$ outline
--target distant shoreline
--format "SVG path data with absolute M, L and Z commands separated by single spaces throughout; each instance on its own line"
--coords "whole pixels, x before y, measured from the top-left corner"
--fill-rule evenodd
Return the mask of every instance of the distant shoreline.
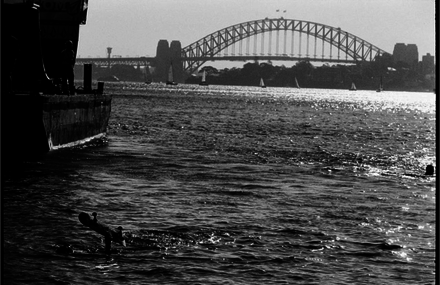
M 144 85 L 147 89 L 151 89 L 156 86 L 161 85 L 166 86 L 165 83 L 156 82 L 152 82 L 152 85 L 150 86 L 144 82 L 140 81 L 121 81 L 123 80 L 115 82 L 113 81 L 104 81 L 105 85 L 104 86 L 104 91 L 108 88 L 109 84 L 113 85 L 124 84 L 124 83 L 131 84 L 137 84 Z M 384 92 L 416 92 L 431 93 L 435 94 L 434 90 L 422 89 L 403 89 L 391 88 L 389 89 L 384 89 L 383 93 Z M 255 87 L 259 87 L 256 85 L 249 85 L 227 84 L 217 84 L 213 83 L 212 86 L 236 86 Z M 345 88 L 336 88 L 314 87 L 303 87 L 304 89 L 308 88 L 313 89 L 320 89 L 341 90 L 349 90 Z M 75 79 L 75 83 L 78 87 L 83 85 L 83 80 Z M 376 89 L 372 88 L 370 89 L 359 89 L 356 91 L 376 91 Z M 282 88 L 293 88 L 295 87 L 277 86 L 269 86 L 267 87 Z M 180 83 L 183 85 L 198 85 L 198 83 Z M 92 84 L 97 86 L 98 80 L 92 80 Z

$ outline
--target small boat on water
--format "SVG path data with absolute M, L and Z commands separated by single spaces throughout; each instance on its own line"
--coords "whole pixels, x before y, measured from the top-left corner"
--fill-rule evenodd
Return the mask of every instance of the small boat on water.
M 204 69 L 201 82 L 198 84 L 204 86 L 208 86 L 208 83 L 206 81 L 206 72 Z
M 377 92 L 382 92 L 383 90 L 383 82 L 382 77 L 381 75 L 379 87 L 376 91 Z
M 356 91 L 357 90 L 355 85 L 354 82 L 352 82 L 351 87 L 348 89 L 351 91 Z
M 173 78 L 174 78 L 173 75 L 173 71 L 172 64 L 169 69 L 168 76 L 168 80 L 166 81 L 166 85 L 176 85 L 179 84 L 175 82 Z
M 266 88 L 266 86 L 262 78 L 260 80 L 260 87 L 262 88 Z

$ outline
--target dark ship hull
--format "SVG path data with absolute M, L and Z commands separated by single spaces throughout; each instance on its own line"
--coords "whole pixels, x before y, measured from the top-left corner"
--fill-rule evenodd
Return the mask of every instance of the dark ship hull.
M 3 34 L 5 47 L 2 51 L 2 58 L 6 58 L 2 74 L 2 139 L 2 158 L 24 159 L 42 155 L 51 150 L 77 145 L 105 135 L 111 111 L 111 96 L 102 94 L 103 90 L 91 90 L 91 78 L 85 79 L 90 85 L 83 88 L 81 94 L 62 95 L 59 83 L 60 73 L 57 57 L 65 42 L 69 40 L 74 43 L 74 54 L 76 54 L 79 32 L 79 25 L 85 23 L 87 0 L 82 0 L 74 7 L 74 11 L 68 11 L 52 9 L 44 11 L 45 1 L 40 1 L 41 6 L 27 3 L 15 4 L 2 4 L 2 12 L 5 16 L 4 20 L 8 25 Z
M 63 98 L 59 96 L 43 96 L 42 114 L 49 150 L 54 150 L 60 148 L 73 146 L 84 143 L 92 139 L 105 136 L 108 123 L 111 111 L 111 96 L 107 95 L 99 95 L 95 96 L 85 95 L 76 95 Z
M 7 104 L 9 108 L 2 110 L 2 154 L 10 155 L 15 159 L 24 159 L 39 156 L 49 151 L 65 147 L 69 147 L 84 143 L 92 139 L 105 136 L 111 110 L 111 95 L 77 95 L 71 96 L 49 95 L 24 95 L 11 96 L 7 101 L 3 100 L 3 104 Z

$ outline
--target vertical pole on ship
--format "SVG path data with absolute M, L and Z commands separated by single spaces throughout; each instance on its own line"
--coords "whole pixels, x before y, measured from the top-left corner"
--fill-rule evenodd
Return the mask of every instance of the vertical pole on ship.
M 84 64 L 84 92 L 87 93 L 91 93 L 92 91 L 92 64 Z

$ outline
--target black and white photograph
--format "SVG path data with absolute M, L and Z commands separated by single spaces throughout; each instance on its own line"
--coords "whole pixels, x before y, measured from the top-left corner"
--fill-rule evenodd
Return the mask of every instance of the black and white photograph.
M 1 168 L 2 250 L 1 284 L 11 285 L 32 284 L 284 284 L 391 285 L 436 284 L 436 254 L 436 107 L 437 93 L 436 22 L 437 0 L 24 0 L 1 0 Z

